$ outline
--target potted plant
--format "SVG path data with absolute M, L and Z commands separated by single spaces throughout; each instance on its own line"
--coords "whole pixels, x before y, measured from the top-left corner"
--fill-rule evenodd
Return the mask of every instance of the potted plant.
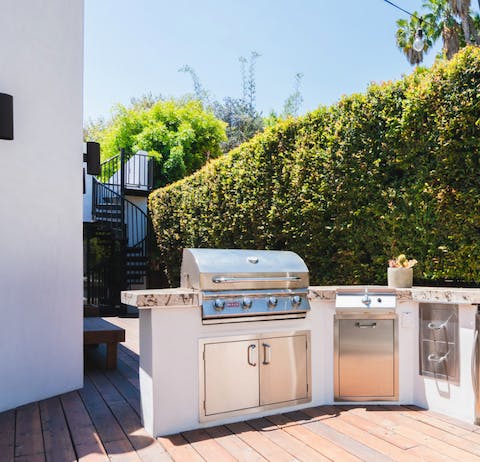
M 389 266 L 387 270 L 387 275 L 388 287 L 399 288 L 407 288 L 412 287 L 413 283 L 413 267 L 417 262 L 417 260 L 413 259 L 408 260 L 404 254 L 400 254 L 396 259 L 389 259 Z

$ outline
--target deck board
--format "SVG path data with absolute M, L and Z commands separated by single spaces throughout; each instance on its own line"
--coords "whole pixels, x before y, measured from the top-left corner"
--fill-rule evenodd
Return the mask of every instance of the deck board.
M 292 460 L 292 455 L 263 435 L 245 422 L 234 423 L 226 425 L 227 428 L 235 434 L 242 440 L 269 461 L 288 462 Z
M 323 409 L 331 414 L 335 414 L 336 418 L 327 419 L 323 421 L 337 431 L 344 434 L 390 458 L 393 460 L 400 462 L 413 462 L 421 460 L 413 455 L 406 454 L 405 451 L 395 445 L 376 435 L 367 431 L 356 425 L 357 422 L 354 416 L 353 420 L 344 417 L 343 413 L 338 414 L 338 409 L 328 406 Z M 310 411 L 308 408 L 305 412 L 307 415 L 311 415 Z
M 44 445 L 41 424 L 39 402 L 23 406 L 17 409 L 16 416 L 15 443 L 15 461 L 20 460 L 24 460 L 41 461 L 45 460 Z
M 139 359 L 138 318 L 107 318 L 113 323 L 126 330 L 126 341 L 118 347 L 118 370 L 106 371 L 104 367 L 105 349 L 102 345 L 87 352 L 84 387 L 80 390 L 26 405 L 0 414 L 0 462 L 65 462 L 77 460 L 84 462 L 154 462 L 181 461 L 190 462 L 211 461 L 215 462 L 230 461 L 250 462 L 281 461 L 318 462 L 329 461 L 354 462 L 358 461 L 439 462 L 463 461 L 480 462 L 480 427 L 457 420 L 449 416 L 411 406 L 349 406 L 345 405 L 313 407 L 290 413 L 282 413 L 236 423 L 185 432 L 153 439 L 141 425 L 138 368 Z
M 267 419 L 279 426 L 291 435 L 331 460 L 339 460 L 347 462 L 359 462 L 361 459 L 351 454 L 327 439 L 317 434 L 307 427 L 301 424 L 294 419 L 290 419 L 285 415 L 280 414 L 267 417 Z
M 230 431 L 224 426 L 218 426 L 214 427 L 205 428 L 205 431 L 230 453 L 235 459 L 241 462 L 264 462 L 267 460 L 252 448 Z
M 305 410 L 305 412 L 299 411 L 287 414 L 292 416 L 295 419 L 300 422 L 306 427 L 317 434 L 327 439 L 348 452 L 364 461 L 373 462 L 390 462 L 393 460 L 386 456 L 366 445 L 345 434 L 338 432 L 322 421 L 326 421 L 332 419 L 329 413 L 320 408 L 313 408 Z M 321 416 L 327 416 L 327 419 L 316 419 Z
M 54 397 L 40 402 L 40 408 L 41 420 L 46 459 L 50 462 L 71 462 L 77 459 L 71 439 L 62 406 L 61 401 L 59 397 Z
M 304 444 L 288 433 L 267 420 L 262 418 L 260 419 L 251 420 L 248 422 L 256 431 L 260 432 L 274 443 L 292 455 L 297 460 L 305 462 L 324 462 L 330 460 L 309 446 Z
M 378 424 L 356 413 L 349 412 L 350 408 L 344 406 L 336 407 L 341 411 L 340 418 L 358 428 L 378 437 L 402 450 L 407 450 L 411 448 L 416 447 L 418 443 L 398 434 L 393 431 Z
M 140 458 L 143 462 L 147 462 L 156 460 L 160 453 L 166 453 L 161 445 L 145 431 L 141 424 L 140 417 L 105 375 L 97 371 L 89 373 L 89 377 L 92 381 L 100 394 L 101 394 L 107 405 Z M 164 460 L 168 460 L 167 455 L 163 455 Z
M 109 460 L 99 435 L 94 426 L 78 392 L 71 392 L 62 396 L 61 399 L 66 418 L 70 429 L 70 434 L 79 462 L 108 462 Z
M 6 462 L 13 462 L 14 458 L 15 440 L 15 411 L 11 410 L 0 414 L 0 453 Z
M 205 461 L 210 462 L 222 461 L 229 462 L 235 462 L 236 460 L 227 450 L 214 439 L 210 438 L 209 434 L 204 429 L 199 429 L 182 433 L 182 435 L 188 442 L 200 455 Z
M 177 462 L 200 462 L 204 460 L 200 455 L 188 442 L 182 435 L 177 434 L 164 437 L 159 437 L 158 440 L 162 445 L 166 449 L 173 460 Z

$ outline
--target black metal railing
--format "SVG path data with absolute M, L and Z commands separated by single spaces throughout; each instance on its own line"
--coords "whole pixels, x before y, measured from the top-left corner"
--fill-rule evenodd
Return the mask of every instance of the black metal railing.
M 143 284 L 147 275 L 150 232 L 149 220 L 146 212 L 124 197 L 132 189 L 147 191 L 151 189 L 152 179 L 150 158 L 145 154 L 138 154 L 127 159 L 123 149 L 121 153 L 102 164 L 102 175 L 92 178 L 92 215 L 93 223 L 87 226 L 85 241 L 86 258 L 84 279 L 85 299 L 87 303 L 110 307 L 116 310 L 120 305 L 120 292 L 137 284 Z
M 126 246 L 141 248 L 146 257 L 148 232 L 148 216 L 143 210 L 123 197 L 109 186 L 99 182 L 94 178 L 92 184 L 92 216 L 94 221 L 100 221 L 110 223 L 112 227 L 118 229 L 121 233 L 118 237 L 125 240 Z
M 153 188 L 153 160 L 148 154 L 140 153 L 131 155 L 123 154 L 123 173 L 125 188 L 130 190 L 149 191 Z M 111 158 L 101 164 L 101 174 L 98 178 L 101 182 L 116 189 L 120 187 L 121 183 L 122 159 L 122 153 Z
M 121 271 L 124 276 L 123 288 L 128 288 L 129 282 L 128 272 L 136 269 L 136 275 L 146 273 L 145 267 L 147 262 L 149 241 L 149 228 L 148 215 L 140 208 L 115 191 L 111 187 L 99 182 L 94 178 L 92 182 L 92 217 L 95 222 L 102 222 L 109 226 L 113 233 L 112 237 L 120 242 L 120 261 Z
M 97 264 L 89 267 L 85 275 L 85 283 L 86 303 L 103 307 L 107 306 L 112 307 L 119 307 L 120 303 L 121 281 L 122 277 L 119 273 L 118 268 L 109 260 L 104 260 Z

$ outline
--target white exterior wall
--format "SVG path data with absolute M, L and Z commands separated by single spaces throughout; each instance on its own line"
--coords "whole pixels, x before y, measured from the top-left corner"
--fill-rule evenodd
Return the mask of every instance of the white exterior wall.
M 83 382 L 82 307 L 82 161 L 83 53 L 83 0 L 2 0 L 0 19 L 0 92 L 12 94 L 14 99 L 14 141 L 0 140 L 0 286 L 1 290 L 0 313 L 0 412 L 4 410 L 81 387 Z

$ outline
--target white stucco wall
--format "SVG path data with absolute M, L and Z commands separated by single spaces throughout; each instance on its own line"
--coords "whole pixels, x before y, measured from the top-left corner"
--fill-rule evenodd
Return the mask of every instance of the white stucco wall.
M 0 141 L 0 411 L 81 387 L 83 378 L 82 315 L 82 164 L 83 0 L 2 0 L 0 19 L 0 91 L 14 96 L 14 141 Z

